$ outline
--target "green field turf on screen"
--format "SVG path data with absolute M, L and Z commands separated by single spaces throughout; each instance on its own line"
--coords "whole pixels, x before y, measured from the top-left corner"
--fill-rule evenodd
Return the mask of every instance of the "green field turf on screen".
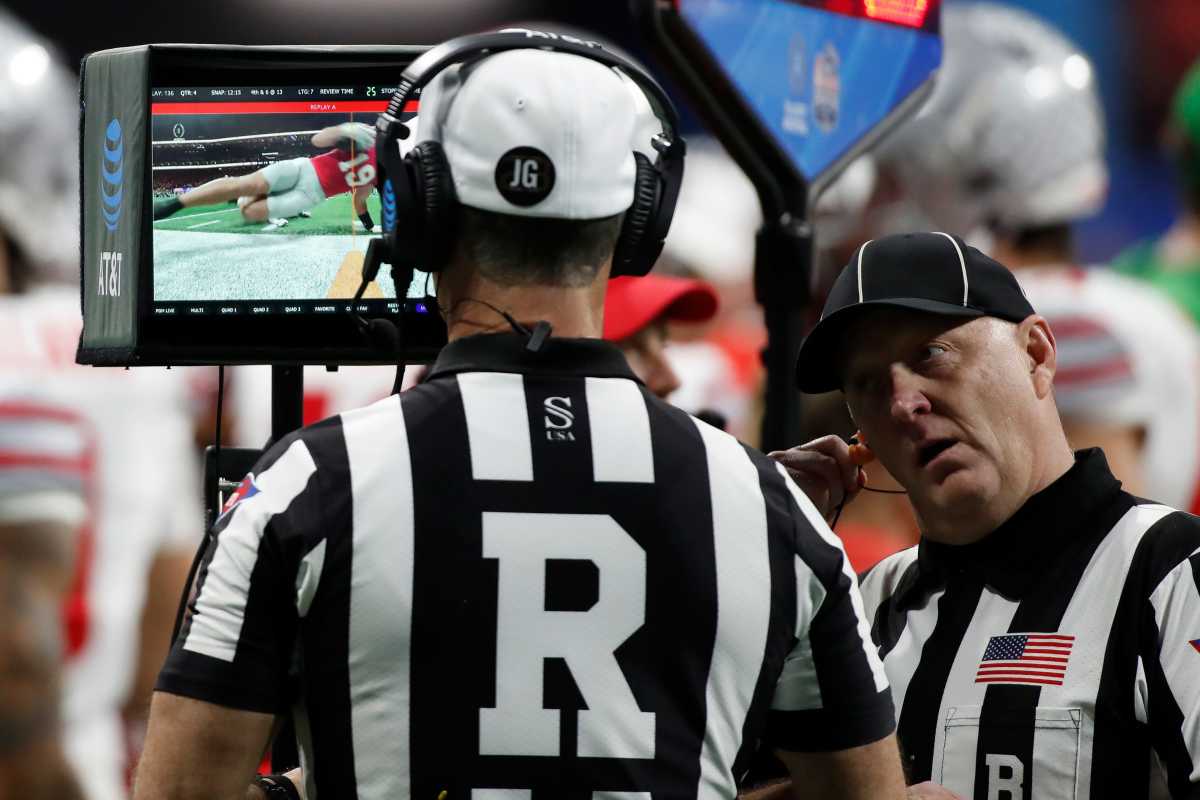
M 201 233 L 260 233 L 266 235 L 349 235 L 357 218 L 353 211 L 350 193 L 345 193 L 327 199 L 310 210 L 311 217 L 291 217 L 286 226 L 276 228 L 265 222 L 245 222 L 235 203 L 181 209 L 172 216 L 154 223 L 155 230 L 190 231 Z M 368 208 L 377 225 L 382 217 L 377 193 L 372 193 L 368 200 Z M 364 233 L 360 225 L 356 232 Z

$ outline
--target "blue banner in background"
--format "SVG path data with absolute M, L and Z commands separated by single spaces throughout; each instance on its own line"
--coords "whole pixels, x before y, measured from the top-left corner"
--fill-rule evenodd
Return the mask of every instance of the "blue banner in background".
M 679 0 L 680 13 L 712 53 L 752 109 L 807 179 L 814 180 L 922 85 L 940 63 L 942 46 L 938 34 L 796 4 L 787 0 Z

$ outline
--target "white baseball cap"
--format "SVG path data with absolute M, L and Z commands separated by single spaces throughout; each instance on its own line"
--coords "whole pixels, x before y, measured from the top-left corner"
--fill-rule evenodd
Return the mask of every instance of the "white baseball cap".
M 510 50 L 446 70 L 423 89 L 417 141 L 441 141 L 452 174 L 458 201 L 465 206 L 508 215 L 560 219 L 597 219 L 622 213 L 632 205 L 636 169 L 633 150 L 649 151 L 649 137 L 662 130 L 661 123 L 647 124 L 650 107 L 637 85 L 614 69 L 579 55 L 535 49 Z

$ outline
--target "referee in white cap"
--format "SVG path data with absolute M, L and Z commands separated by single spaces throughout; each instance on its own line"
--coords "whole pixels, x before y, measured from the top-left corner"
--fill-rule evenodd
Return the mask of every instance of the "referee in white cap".
M 476 800 L 733 798 L 746 753 L 760 743 L 777 750 L 806 784 L 797 797 L 900 800 L 904 793 L 891 698 L 852 573 L 839 543 L 781 466 L 656 398 L 634 375 L 617 348 L 601 340 L 606 283 L 634 195 L 637 164 L 651 142 L 637 140 L 640 89 L 618 71 L 583 55 L 522 47 L 449 68 L 425 86 L 416 155 L 442 150 L 455 196 L 452 247 L 436 286 L 451 340 L 420 387 L 300 431 L 269 450 L 220 519 L 186 625 L 161 675 L 135 791 L 136 800 L 244 799 L 276 716 L 294 706 L 303 770 L 258 779 L 253 798 Z M 293 663 L 301 676 L 293 692 L 287 679 Z
M 898 734 L 914 796 L 995 799 L 1146 798 L 1154 785 L 1176 799 L 1200 797 L 1200 522 L 1195 517 L 1124 493 L 1098 449 L 1072 452 L 1054 403 L 1055 345 L 1053 331 L 1028 303 L 1009 270 L 959 239 L 942 233 L 915 233 L 878 239 L 862 245 L 834 284 L 821 320 L 803 344 L 798 363 L 799 386 L 808 393 L 841 389 L 867 446 L 907 491 L 922 531 L 920 544 L 884 560 L 862 577 L 862 589 L 875 640 L 895 694 Z M 831 513 L 860 489 L 857 471 L 844 441 L 829 436 L 778 455 L 824 511 Z

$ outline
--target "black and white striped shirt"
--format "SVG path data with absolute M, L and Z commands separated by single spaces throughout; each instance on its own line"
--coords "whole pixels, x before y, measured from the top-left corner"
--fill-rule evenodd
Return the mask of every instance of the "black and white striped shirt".
M 294 703 L 309 798 L 452 798 L 483 800 L 555 797 L 624 800 L 733 797 L 738 757 L 758 742 L 794 751 L 841 749 L 877 740 L 894 728 L 894 712 L 858 590 L 840 544 L 777 464 L 653 397 L 634 379 L 618 349 L 597 340 L 550 340 L 542 354 L 528 353 L 521 337 L 499 334 L 460 339 L 446 347 L 427 384 L 286 437 L 263 458 L 219 523 L 187 625 L 160 678 L 158 689 L 241 709 L 278 713 Z M 299 664 L 297 688 L 289 692 L 289 666 Z
M 1200 519 L 1123 493 L 1099 450 L 1080 451 L 1072 469 L 981 542 L 960 548 L 926 542 L 884 560 L 864 576 L 861 587 L 898 709 L 898 734 L 913 781 L 933 780 L 970 800 L 1083 800 L 1147 798 L 1154 784 L 1166 784 L 1173 798 L 1200 798 Z

